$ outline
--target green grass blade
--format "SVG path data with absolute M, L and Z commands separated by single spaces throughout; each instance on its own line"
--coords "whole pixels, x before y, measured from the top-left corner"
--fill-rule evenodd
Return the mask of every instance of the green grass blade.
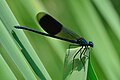
M 120 30 L 119 32 L 120 26 L 120 18 L 118 14 L 115 10 L 115 9 L 112 4 L 111 1 L 107 0 L 100 0 L 102 1 L 97 0 L 93 0 L 93 1 L 97 7 L 104 18 L 110 26 L 110 29 L 111 27 L 114 33 L 115 33 L 119 40 L 120 40 L 120 35 L 117 34 L 120 34 Z M 104 6 L 103 7 L 103 5 L 104 5 Z M 108 16 L 108 14 L 109 14 L 109 15 Z
M 89 59 L 88 68 L 88 73 L 87 80 L 99 80 L 96 75 L 94 70 L 93 69 L 92 65 L 91 64 Z
M 29 63 L 37 75 L 41 78 L 43 78 L 43 77 L 47 79 L 51 79 L 48 73 L 44 67 L 42 63 L 36 54 L 36 53 L 26 37 L 23 31 L 21 30 L 15 30 L 14 26 L 17 25 L 19 25 L 14 16 L 10 10 L 6 2 L 3 0 L 2 2 L 1 0 L 0 7 L 1 12 L 0 10 L 1 13 L 0 16 L 2 20 L 2 22 L 6 25 L 0 29 L 2 30 L 6 30 L 4 29 L 6 26 L 7 30 L 5 32 L 7 33 L 7 37 L 9 33 L 10 38 L 13 38 L 10 40 L 15 42 L 10 44 L 12 45 L 11 46 L 15 45 L 17 43 L 17 45 L 19 49 L 22 49 L 23 55 L 25 55 L 27 56 L 25 56 L 28 61 L 29 62 L 27 63 L 24 63 L 24 65 L 29 65 L 27 64 Z M 28 76 L 30 74 L 34 74 L 34 72 L 30 73 L 32 72 L 28 72 L 29 74 L 25 73 L 23 69 L 23 71 L 20 69 L 21 72 L 23 72 L 22 75 L 23 73 L 25 78 L 31 78 L 29 77 L 25 77 Z M 18 44 L 15 39 L 14 37 L 18 37 L 20 41 L 19 42 Z M 2 42 L 3 40 L 1 40 L 1 43 L 4 47 L 6 47 L 5 44 L 5 42 Z M 20 64 L 18 61 L 18 63 L 15 63 L 20 65 L 17 65 L 17 67 L 20 67 L 21 62 Z M 14 48 L 10 49 L 7 47 L 7 49 L 8 51 L 13 49 Z M 2 36 L 1 39 L 2 39 L 2 37 L 8 38 L 5 36 L 0 35 Z M 22 54 L 21 51 L 18 52 L 21 53 L 20 55 L 22 55 Z M 22 43 L 22 47 L 20 43 L 23 42 Z M 45 75 L 40 75 L 43 74 Z M 7 31 L 8 29 L 8 33 Z M 7 38 L 6 40 L 8 40 Z M 22 64 L 21 66 L 23 66 Z M 33 79 L 32 77 L 31 79 Z M 28 69 L 29 71 L 29 68 Z
M 17 80 L 17 79 L 14 75 L 9 67 L 5 61 L 1 54 L 0 55 L 0 79 L 3 80 Z
M 18 49 L 17 45 L 16 45 L 11 37 L 5 28 L 5 27 L 1 21 L 0 22 L 0 33 L 1 31 L 0 38 L 0 42 L 5 49 L 6 51 L 12 59 L 13 61 L 16 65 L 22 74 L 23 74 L 24 78 L 29 80 L 32 79 L 36 79 L 34 75 L 28 65 L 20 50 Z

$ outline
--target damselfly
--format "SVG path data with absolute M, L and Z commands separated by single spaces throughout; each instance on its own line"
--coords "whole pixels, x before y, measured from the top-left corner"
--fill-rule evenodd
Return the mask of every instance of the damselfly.
M 86 53 L 88 47 L 93 47 L 93 43 L 91 41 L 87 42 L 84 38 L 79 36 L 75 33 L 68 29 L 64 27 L 63 26 L 63 25 L 56 20 L 54 18 L 47 14 L 46 14 L 44 15 L 39 19 L 39 22 L 40 26 L 48 33 L 41 32 L 37 30 L 34 30 L 34 29 L 23 26 L 15 26 L 15 28 L 19 29 L 23 29 L 37 33 L 42 35 L 58 39 L 69 42 L 75 44 L 73 45 L 81 46 L 81 47 L 75 54 L 73 58 L 73 68 L 74 66 L 74 60 L 75 58 L 78 54 L 80 51 L 80 59 L 84 67 L 84 62 L 82 60 L 82 55 Z M 70 44 L 69 49 L 71 45 L 72 44 Z M 61 35 L 62 33 L 62 37 Z M 82 53 L 81 51 L 82 49 Z

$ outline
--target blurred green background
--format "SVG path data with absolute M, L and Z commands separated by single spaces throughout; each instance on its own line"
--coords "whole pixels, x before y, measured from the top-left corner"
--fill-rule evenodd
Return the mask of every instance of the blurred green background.
M 86 39 L 87 41 L 91 41 L 94 43 L 94 47 L 92 51 L 91 52 L 91 63 L 96 76 L 100 80 L 119 80 L 120 78 L 120 24 L 120 1 L 118 0 L 51 0 L 30 0 L 32 1 L 26 0 L 0 0 L 0 18 L 1 22 L 0 31 L 0 53 L 3 58 L 0 58 L 0 60 L 4 58 L 5 62 L 1 62 L 1 64 L 4 63 L 10 66 L 6 68 L 7 72 L 10 68 L 10 70 L 18 80 L 28 79 L 34 79 L 34 78 L 39 79 L 39 78 L 36 74 L 40 72 L 41 72 L 49 79 L 57 80 L 61 80 L 63 75 L 63 71 L 65 55 L 68 48 L 69 43 L 55 39 L 42 36 L 28 31 L 24 31 L 25 35 L 22 31 L 16 30 L 15 30 L 13 26 L 16 25 L 21 25 L 36 29 L 42 31 L 42 30 L 38 23 L 37 24 L 36 16 L 38 13 L 43 11 L 48 13 L 60 22 L 66 27 L 70 29 Z M 17 35 L 25 48 L 27 50 L 27 60 L 24 54 L 22 55 L 18 44 L 19 44 L 14 38 L 12 32 L 13 29 Z M 41 71 L 35 70 L 37 67 L 33 64 L 31 59 L 30 58 L 32 58 L 34 62 L 38 67 Z M 33 78 L 26 78 L 28 77 L 26 75 L 27 71 L 32 74 L 28 74 L 28 76 L 33 76 Z M 25 69 L 26 67 L 26 70 L 24 70 L 23 66 L 20 64 L 26 64 Z M 21 56 L 20 58 L 16 57 L 13 53 L 16 53 L 17 56 L 21 55 Z M 10 43 L 11 40 L 11 44 L 13 40 L 13 44 L 8 45 L 7 42 Z M 16 49 L 11 47 L 11 46 L 15 45 Z M 4 66 L 0 66 L 0 69 L 3 70 L 2 67 Z M 0 71 L 0 74 L 3 74 L 3 71 Z M 5 36 L 8 36 L 5 40 Z M 24 58 L 21 61 L 21 57 Z M 31 56 L 29 57 L 28 56 L 29 54 Z M 2 30 L 6 30 L 2 32 Z M 40 65 L 42 65 L 42 69 L 41 67 Z M 3 75 L 7 75 L 6 73 Z M 13 51 L 15 50 L 16 52 Z M 24 62 L 26 63 L 21 63 Z M 29 71 L 28 69 L 29 66 Z

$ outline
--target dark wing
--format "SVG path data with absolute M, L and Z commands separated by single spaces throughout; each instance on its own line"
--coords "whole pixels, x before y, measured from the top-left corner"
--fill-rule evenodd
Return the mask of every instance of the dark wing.
M 59 36 L 59 37 L 66 38 L 72 40 L 79 38 L 81 38 L 79 36 L 70 30 L 64 27 L 63 26 L 63 25 L 56 20 L 54 18 L 47 14 L 45 14 L 39 21 L 40 26 L 49 34 Z

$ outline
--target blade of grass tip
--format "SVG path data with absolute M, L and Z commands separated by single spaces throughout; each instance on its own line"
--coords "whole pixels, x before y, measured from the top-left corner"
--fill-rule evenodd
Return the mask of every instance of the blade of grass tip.
M 1 54 L 0 55 L 0 79 L 3 80 L 17 80 L 15 76 L 7 64 L 3 58 Z
M 82 60 L 85 65 L 83 67 L 83 65 L 80 59 L 80 51 L 77 56 L 76 54 L 76 58 L 74 60 L 74 65 L 73 62 L 73 57 L 76 53 L 79 49 L 80 50 L 81 47 L 78 48 L 70 49 L 67 50 L 66 58 L 65 56 L 64 68 L 64 72 L 63 79 L 68 80 L 86 80 L 87 78 L 88 63 L 89 59 L 88 60 L 89 54 L 89 50 L 88 48 L 85 54 L 87 56 L 82 55 Z

